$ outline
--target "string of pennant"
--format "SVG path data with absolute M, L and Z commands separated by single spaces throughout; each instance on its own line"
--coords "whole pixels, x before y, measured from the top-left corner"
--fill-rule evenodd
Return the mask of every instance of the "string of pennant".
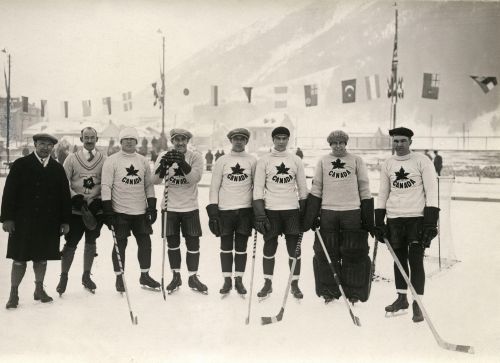
M 438 100 L 439 96 L 439 82 L 441 81 L 438 73 L 423 73 L 422 98 Z M 354 78 L 341 81 L 342 103 L 355 103 L 358 90 L 358 79 Z M 372 100 L 381 98 L 379 74 L 364 77 L 367 100 Z M 391 76 L 387 81 L 387 97 L 392 98 L 393 96 L 399 99 L 404 98 L 403 79 L 402 77 L 395 79 Z M 318 84 L 309 84 L 304 86 L 304 99 L 305 107 L 314 107 L 319 105 L 318 94 Z M 491 91 L 497 84 L 497 77 L 493 76 L 479 76 L 469 75 L 485 94 Z M 274 86 L 274 108 L 286 108 L 288 105 L 287 100 L 288 90 L 288 86 Z M 151 84 L 153 89 L 153 106 L 164 107 L 164 91 L 156 82 Z M 122 92 L 123 112 L 131 112 L 133 108 L 132 92 Z M 219 86 L 213 84 L 210 88 L 210 105 L 215 106 L 219 106 Z M 82 113 L 84 117 L 92 116 L 92 107 L 91 100 L 82 100 Z M 112 112 L 112 97 L 103 97 L 102 104 L 106 114 L 111 116 Z M 248 103 L 252 103 L 252 95 L 253 87 L 242 87 Z M 29 98 L 22 95 L 22 111 L 26 113 L 29 111 Z M 68 118 L 69 112 L 69 101 L 62 101 L 62 112 L 65 118 Z M 41 100 L 41 117 L 45 117 L 47 106 L 47 100 Z M 190 92 L 188 88 L 183 88 L 183 95 L 188 96 Z

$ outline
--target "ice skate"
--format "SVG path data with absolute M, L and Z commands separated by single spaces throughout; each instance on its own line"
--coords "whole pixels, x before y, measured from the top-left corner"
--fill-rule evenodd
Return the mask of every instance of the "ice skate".
M 116 280 L 115 285 L 117 292 L 122 293 L 126 292 L 125 291 L 125 289 L 123 279 L 123 275 L 121 274 L 116 276 Z
M 199 292 L 206 295 L 208 294 L 208 289 L 206 285 L 205 285 L 199 280 L 197 275 L 195 274 L 193 275 L 191 275 L 188 280 L 188 286 L 195 291 Z
M 392 304 L 385 307 L 386 315 L 386 317 L 393 317 L 405 314 L 407 313 L 406 309 L 408 309 L 409 305 L 406 295 L 407 294 L 402 294 L 398 293 L 398 297 Z
M 92 294 L 95 294 L 96 286 L 96 285 L 92 280 L 90 276 L 90 271 L 85 271 L 82 276 L 82 285 L 83 285 L 85 289 L 89 290 Z
M 242 297 L 244 297 L 247 293 L 247 291 L 244 285 L 243 284 L 241 275 L 234 278 L 235 282 L 235 288 L 238 294 Z
M 6 305 L 6 309 L 13 309 L 17 308 L 19 302 L 18 289 L 17 287 L 11 287 L 11 291 L 10 294 L 9 299 Z
M 156 281 L 150 276 L 148 272 L 142 272 L 140 278 L 140 283 L 142 286 L 142 288 L 151 290 L 156 291 L 161 291 L 161 287 L 160 283 Z
M 224 279 L 224 283 L 222 287 L 219 292 L 220 292 L 222 298 L 226 297 L 229 293 L 232 288 L 232 282 L 231 277 L 225 277 Z
M 263 287 L 257 294 L 258 298 L 259 296 L 259 301 L 261 301 L 269 297 L 273 290 L 272 289 L 272 283 L 271 279 L 265 278 L 265 282 Z
M 173 277 L 171 281 L 167 286 L 166 291 L 167 289 L 168 294 L 172 294 L 173 292 L 177 291 L 182 284 L 182 282 L 180 272 L 173 271 Z
M 412 318 L 413 322 L 418 323 L 423 321 L 424 319 L 424 317 L 420 308 L 417 302 L 418 301 L 413 301 L 412 306 L 413 312 L 413 316 Z
M 53 300 L 53 298 L 47 295 L 47 294 L 43 288 L 43 282 L 35 282 L 36 286 L 34 294 L 34 300 L 39 301 L 43 302 L 41 303 L 46 303 L 54 301 Z
M 295 298 L 300 300 L 301 299 L 303 298 L 303 294 L 300 289 L 298 285 L 298 280 L 292 280 L 291 285 L 291 293 Z
M 61 273 L 59 282 L 56 288 L 57 293 L 59 293 L 59 296 L 63 296 L 62 295 L 66 290 L 68 279 L 68 274 L 63 272 L 64 273 Z

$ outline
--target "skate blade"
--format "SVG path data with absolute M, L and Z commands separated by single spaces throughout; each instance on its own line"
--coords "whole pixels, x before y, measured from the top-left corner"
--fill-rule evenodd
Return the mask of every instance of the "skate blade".
M 166 290 L 168 295 L 170 295 L 179 290 L 179 287 L 174 288 L 176 289 L 168 290 L 168 289 Z
M 260 303 L 261 302 L 267 300 L 270 296 L 270 294 L 267 295 L 262 297 L 258 297 Z
M 194 288 L 191 288 L 191 290 L 200 294 L 207 295 L 208 295 L 208 291 L 200 291 Z
M 227 293 L 222 293 L 220 294 L 221 300 L 227 298 L 229 296 L 229 292 Z
M 246 294 L 242 294 L 238 293 L 239 297 L 243 299 L 244 300 L 246 300 Z
M 95 295 L 95 289 L 91 289 L 86 287 L 84 287 L 84 289 Z
M 409 312 L 405 309 L 402 309 L 396 312 L 386 312 L 385 315 L 386 318 L 392 318 L 401 316 L 409 314 L 407 313 Z
M 142 289 L 151 291 L 160 292 L 161 290 L 161 288 L 159 287 L 156 288 L 150 287 L 146 285 L 141 285 L 141 287 Z

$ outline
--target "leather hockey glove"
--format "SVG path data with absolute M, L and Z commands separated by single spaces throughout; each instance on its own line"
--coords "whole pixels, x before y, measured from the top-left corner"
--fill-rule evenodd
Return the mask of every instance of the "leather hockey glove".
M 374 234 L 376 239 L 380 242 L 385 243 L 384 238 L 389 238 L 389 235 L 387 226 L 385 222 L 386 209 L 375 209 L 374 214 L 375 212 L 375 223 Z
M 147 220 L 150 225 L 153 225 L 157 218 L 157 212 L 156 205 L 157 199 L 153 197 L 149 198 L 147 198 L 147 206 L 145 215 Z
M 439 217 L 439 213 L 440 209 L 436 207 L 424 207 L 424 217 L 422 235 L 422 243 L 425 248 L 430 247 L 431 241 L 437 236 L 438 232 L 437 228 L 437 224 Z
M 374 212 L 374 198 L 367 199 L 361 200 L 361 224 L 363 229 L 369 232 L 370 236 L 374 237 L 375 233 Z
M 319 218 L 322 201 L 322 199 L 311 194 L 309 194 L 307 200 L 303 222 L 303 230 L 306 231 L 310 229 L 313 230 L 319 228 L 320 224 L 320 218 Z
M 102 201 L 103 210 L 104 222 L 104 223 L 110 230 L 115 227 L 116 223 L 116 214 L 113 210 L 112 205 L 112 201 L 110 200 L 109 200 Z
M 219 237 L 221 233 L 220 228 L 220 219 L 218 205 L 216 204 L 208 204 L 206 208 L 208 216 L 209 216 L 209 228 L 212 233 L 217 237 Z
M 78 195 L 74 195 L 71 199 L 72 206 L 74 210 L 80 211 L 83 205 L 86 203 L 84 199 L 84 196 L 80 194 L 76 194 Z
M 183 171 L 184 175 L 186 175 L 190 173 L 192 169 L 190 165 L 186 162 L 185 158 L 185 154 L 177 151 L 175 151 L 175 158 L 178 165 L 181 170 Z
M 96 216 L 98 212 L 102 210 L 102 200 L 100 199 L 95 199 L 89 204 L 88 208 L 93 215 Z
M 156 170 L 155 169 L 155 174 L 158 174 L 159 178 L 161 179 L 165 178 L 166 175 L 169 167 L 173 164 L 167 160 L 167 155 L 168 153 L 164 154 L 166 155 L 163 155 L 159 162 L 159 164 Z
M 255 229 L 260 233 L 264 235 L 268 233 L 271 228 L 271 225 L 267 216 L 265 212 L 265 204 L 263 199 L 259 199 L 252 202 L 254 213 L 255 223 Z

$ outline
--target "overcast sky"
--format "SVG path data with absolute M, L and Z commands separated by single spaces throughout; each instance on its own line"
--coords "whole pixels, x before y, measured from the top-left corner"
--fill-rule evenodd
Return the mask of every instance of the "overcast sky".
M 42 1 L 28 0 L 18 0 L 14 1 L 0 0 L 0 49 L 6 48 L 12 57 L 12 96 L 30 96 L 30 102 L 42 99 L 83 99 L 103 96 L 128 90 L 140 90 L 158 77 L 161 54 L 161 35 L 156 32 L 161 28 L 166 37 L 166 69 L 172 67 L 201 49 L 259 20 L 274 20 L 309 0 L 251 0 L 145 0 L 141 1 L 53 0 Z M 5 53 L 0 53 L 1 63 L 6 66 Z M 0 87 L 0 94 L 5 95 L 5 87 Z

